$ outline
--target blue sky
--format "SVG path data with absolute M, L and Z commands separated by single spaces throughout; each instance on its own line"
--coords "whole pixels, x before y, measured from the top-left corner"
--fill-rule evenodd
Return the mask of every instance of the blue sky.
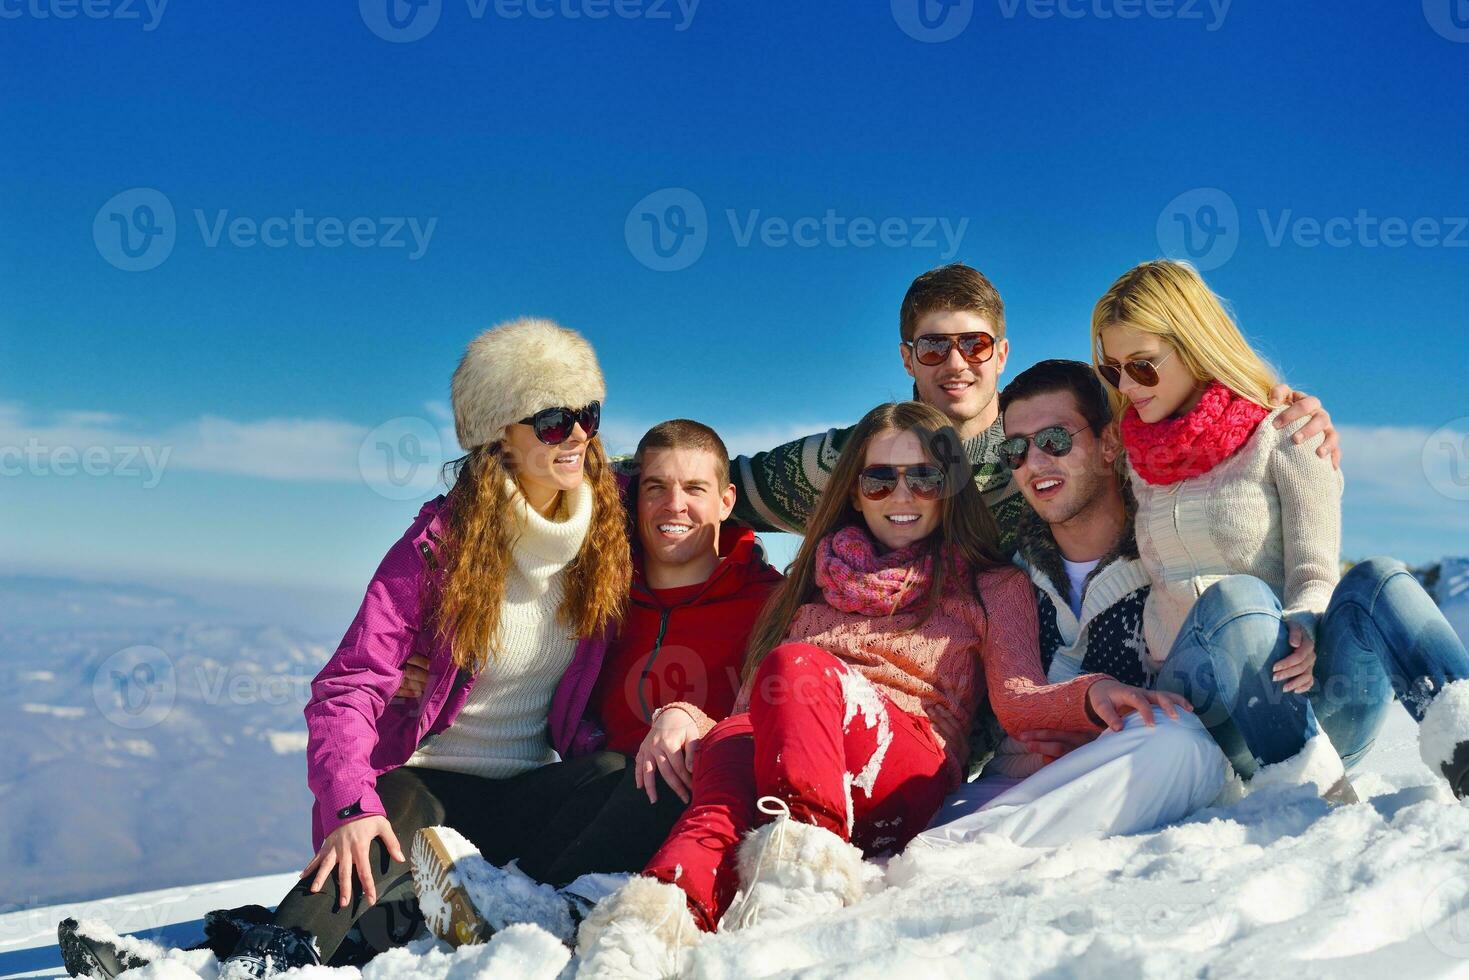
M 396 490 L 375 461 L 379 443 L 412 460 L 448 457 L 447 379 L 474 332 L 517 314 L 550 315 L 582 331 L 597 345 L 609 382 L 608 441 L 626 449 L 648 423 L 679 414 L 711 421 L 744 451 L 857 416 L 907 389 L 896 352 L 898 302 L 913 275 L 953 258 L 985 269 L 1006 297 L 1015 368 L 1047 356 L 1084 356 L 1088 311 L 1113 278 L 1136 262 L 1188 248 L 1261 348 L 1295 384 L 1322 396 L 1343 428 L 1348 453 L 1345 552 L 1423 559 L 1469 547 L 1469 402 L 1463 395 L 1469 255 L 1469 135 L 1462 118 L 1469 22 L 1462 0 L 1353 7 L 1319 0 L 1274 4 L 1144 0 L 922 0 L 825 4 L 667 0 L 390 0 L 335 4 L 0 0 L 0 57 L 8 94 L 0 104 L 0 435 L 7 513 L 4 568 L 120 580 L 357 591 L 428 485 Z M 660 256 L 644 213 L 663 223 Z

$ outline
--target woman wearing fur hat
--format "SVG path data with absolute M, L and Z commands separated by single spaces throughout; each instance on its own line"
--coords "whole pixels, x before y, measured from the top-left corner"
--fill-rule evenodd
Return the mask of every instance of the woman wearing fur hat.
M 220 977 L 268 976 L 289 968 L 333 961 L 350 929 L 372 907 L 413 900 L 412 879 L 402 845 L 424 826 L 450 824 L 498 862 L 524 855 L 558 819 L 568 819 L 579 789 L 623 763 L 610 752 L 555 762 L 573 742 L 601 657 L 601 636 L 621 615 L 631 567 L 623 507 L 597 432 L 605 386 L 594 352 L 582 336 L 547 321 L 524 319 L 498 326 L 473 340 L 452 379 L 457 438 L 468 453 L 454 464 L 456 478 L 449 494 L 430 501 L 382 561 L 339 648 L 315 679 L 306 710 L 308 783 L 315 797 L 313 832 L 317 854 L 273 915 L 211 915 L 208 946 L 225 959 Z M 70 973 L 106 976 L 141 964 L 116 942 L 85 935 L 68 919 L 60 937 Z M 420 698 L 395 698 L 405 662 L 417 652 L 429 659 L 428 685 Z

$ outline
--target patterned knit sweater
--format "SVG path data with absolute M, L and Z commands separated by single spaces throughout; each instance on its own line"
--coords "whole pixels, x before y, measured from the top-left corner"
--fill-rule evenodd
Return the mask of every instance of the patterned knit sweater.
M 1012 732 L 1041 728 L 1093 732 L 1101 730 L 1086 708 L 1087 691 L 1102 675 L 1082 675 L 1064 684 L 1047 684 L 1038 656 L 1036 607 L 1031 583 L 1019 569 L 1005 568 L 979 573 L 974 584 L 983 599 L 983 609 L 966 583 L 947 589 L 926 622 L 916 628 L 918 612 L 905 612 L 889 617 L 872 617 L 840 611 L 818 599 L 799 608 L 786 639 L 818 646 L 850 665 L 902 709 L 927 718 L 945 749 L 950 775 L 957 785 L 968 755 L 968 733 L 977 706 L 987 697 L 1003 729 Z M 715 722 L 691 705 L 677 704 L 697 720 L 702 736 Z M 734 711 L 747 711 L 753 685 L 747 679 Z
M 1153 583 L 1144 611 L 1144 633 L 1154 671 L 1164 663 L 1194 603 L 1210 585 L 1231 574 L 1251 575 L 1264 581 L 1280 598 L 1286 616 L 1313 633 L 1318 616 L 1325 611 L 1339 577 L 1342 478 L 1329 461 L 1315 455 L 1321 435 L 1296 446 L 1290 438 L 1307 420 L 1277 430 L 1272 423 L 1283 409 L 1275 409 L 1260 423 L 1251 438 L 1236 452 L 1204 474 L 1167 485 L 1150 485 L 1130 469 L 1132 488 L 1138 502 L 1135 525 L 1139 555 Z
M 732 461 L 731 472 L 738 494 L 732 518 L 758 530 L 802 533 L 809 515 L 826 485 L 844 447 L 856 426 L 811 435 L 750 457 L 740 456 Z M 1008 553 L 1015 548 L 1015 530 L 1023 513 L 1029 508 L 999 456 L 998 446 L 1005 438 L 1002 419 L 998 420 L 980 435 L 963 443 L 974 470 L 974 478 L 999 527 L 1002 550 Z

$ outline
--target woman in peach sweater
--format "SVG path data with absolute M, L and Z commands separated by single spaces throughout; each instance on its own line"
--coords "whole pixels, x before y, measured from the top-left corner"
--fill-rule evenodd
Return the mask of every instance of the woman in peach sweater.
M 1035 600 L 1028 579 L 1000 555 L 996 527 L 971 479 L 959 439 L 937 409 L 915 402 L 879 406 L 864 417 L 838 461 L 785 582 L 766 608 L 754 632 L 736 713 L 716 726 L 690 705 L 668 705 L 663 711 L 687 711 L 705 732 L 696 758 L 692 803 L 646 869 L 593 911 L 580 928 L 581 967 L 599 976 L 665 976 L 677 974 L 681 954 L 701 933 L 846 906 L 863 893 L 864 856 L 897 852 L 923 829 L 961 777 L 972 715 L 986 694 L 1002 726 L 1011 731 L 1044 728 L 1088 732 L 1121 727 L 1121 715 L 1157 704 L 1171 714 L 1178 700 L 1093 674 L 1048 686 L 1039 661 Z

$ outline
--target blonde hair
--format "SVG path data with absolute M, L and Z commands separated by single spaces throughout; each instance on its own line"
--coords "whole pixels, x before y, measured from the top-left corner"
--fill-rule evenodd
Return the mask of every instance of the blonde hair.
M 451 640 L 454 665 L 478 672 L 495 656 L 506 581 L 518 532 L 513 513 L 509 479 L 515 476 L 497 443 L 479 446 L 454 464 L 457 470 L 444 546 L 444 577 L 437 591 L 435 623 L 440 637 Z M 567 568 L 567 586 L 558 612 L 558 620 L 579 638 L 587 638 L 620 621 L 631 578 L 631 562 L 625 515 L 614 475 L 598 437 L 592 437 L 585 451 L 586 478 L 593 492 L 591 525 L 577 556 Z
M 1094 369 L 1100 366 L 1102 356 L 1101 331 L 1117 324 L 1159 337 L 1176 349 L 1176 355 L 1198 381 L 1217 380 L 1241 397 L 1269 409 L 1270 393 L 1279 380 L 1273 368 L 1254 351 L 1218 297 L 1191 266 L 1169 259 L 1140 264 L 1122 275 L 1095 304 L 1091 322 L 1092 361 Z M 1120 418 L 1128 400 L 1117 389 L 1109 387 L 1115 417 Z

